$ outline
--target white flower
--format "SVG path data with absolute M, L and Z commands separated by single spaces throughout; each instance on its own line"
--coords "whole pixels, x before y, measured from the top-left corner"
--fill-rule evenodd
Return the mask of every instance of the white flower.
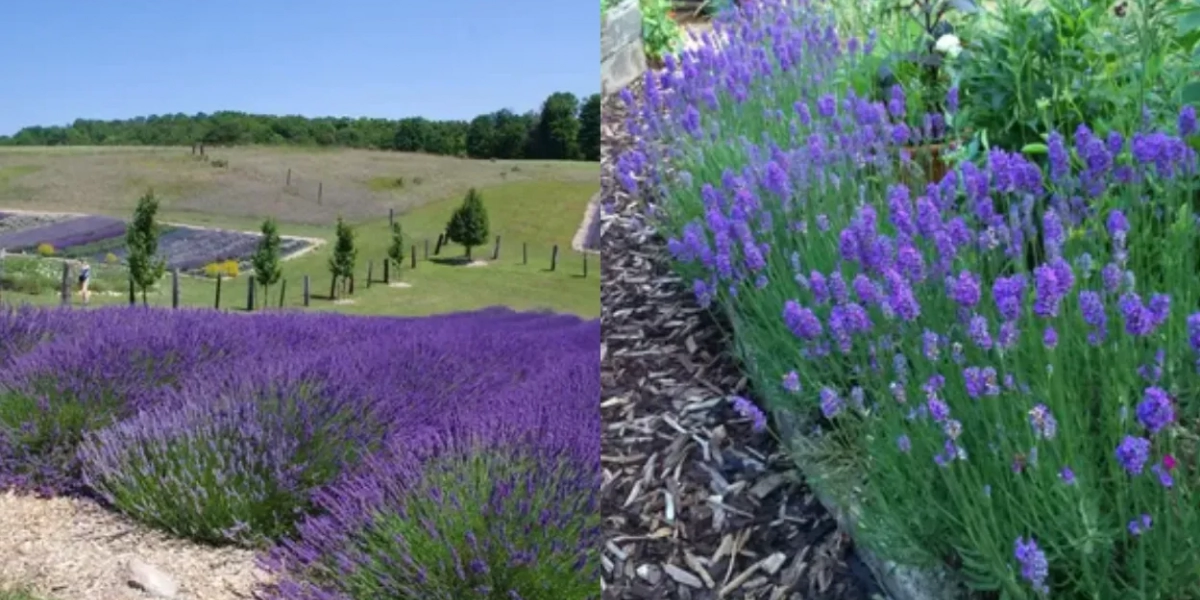
M 952 58 L 957 57 L 962 50 L 961 41 L 955 34 L 945 34 L 938 39 L 935 44 L 935 51 L 939 53 L 947 55 Z

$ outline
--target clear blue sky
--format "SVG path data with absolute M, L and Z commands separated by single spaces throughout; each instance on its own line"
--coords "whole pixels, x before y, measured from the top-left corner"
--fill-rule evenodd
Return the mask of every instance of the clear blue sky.
M 536 108 L 552 91 L 568 91 L 582 97 L 599 91 L 599 9 L 593 0 L 0 0 L 6 56 L 0 63 L 0 135 L 9 135 L 28 125 L 65 125 L 77 118 L 116 119 L 152 114 L 211 112 L 222 110 L 313 116 L 427 117 L 433 119 L 466 119 L 505 107 L 521 112 Z

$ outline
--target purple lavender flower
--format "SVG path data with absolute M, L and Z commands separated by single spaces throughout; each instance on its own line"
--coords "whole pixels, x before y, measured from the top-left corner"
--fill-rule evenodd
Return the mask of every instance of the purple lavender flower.
M 1171 399 L 1165 390 L 1154 386 L 1145 389 L 1143 399 L 1136 408 L 1137 418 L 1151 434 L 1155 434 L 1175 421 L 1175 414 Z
M 1045 582 L 1049 575 L 1049 566 L 1045 554 L 1038 546 L 1033 537 L 1026 541 L 1024 537 L 1018 537 L 1015 543 L 1014 555 L 1021 568 L 1021 575 L 1038 594 L 1048 594 L 1050 589 Z
M 902 453 L 908 454 L 911 450 L 911 441 L 908 435 L 902 433 L 897 439 L 897 446 Z
M 1143 471 L 1149 456 L 1151 443 L 1148 439 L 1126 435 L 1116 449 L 1116 456 L 1122 467 L 1132 475 L 1140 475 Z
M 799 339 L 811 341 L 817 339 L 822 335 L 823 330 L 820 320 L 813 311 L 800 305 L 794 301 L 789 300 L 785 304 L 783 315 L 784 322 L 790 331 Z
M 784 376 L 782 385 L 785 390 L 792 393 L 798 393 L 801 389 L 801 384 L 799 376 L 796 371 L 791 371 Z
M 766 415 L 751 401 L 745 397 L 735 396 L 732 399 L 734 409 L 740 416 L 751 420 L 752 428 L 755 432 L 765 430 L 767 421 Z
M 1179 114 L 1177 124 L 1179 137 L 1189 137 L 1193 135 L 1197 132 L 1197 120 L 1195 107 L 1186 104 L 1181 110 Z
M 974 343 L 982 350 L 990 350 L 993 345 L 993 340 L 989 331 L 989 325 L 986 317 L 980 315 L 976 315 L 971 318 L 969 325 L 969 335 Z
M 1070 486 L 1076 484 L 1076 476 L 1072 469 L 1068 467 L 1063 467 L 1060 471 L 1059 476 L 1062 481 L 1066 485 Z
M 947 283 L 948 290 L 951 298 L 961 306 L 968 309 L 973 309 L 978 303 L 980 299 L 980 286 L 978 277 L 963 269 L 956 278 L 950 278 Z
M 1043 404 L 1039 404 L 1029 411 L 1029 417 L 1030 423 L 1035 432 L 1035 436 L 1042 439 L 1050 440 L 1054 438 L 1057 430 L 1057 421 L 1047 406 Z
M 1044 329 L 1043 336 L 1043 345 L 1048 349 L 1054 350 L 1058 343 L 1058 335 L 1056 330 L 1052 326 L 1048 326 Z
M 844 402 L 833 388 L 825 387 L 819 393 L 820 402 L 822 413 L 827 419 L 831 419 L 837 416 L 845 406 Z
M 1152 525 L 1152 520 L 1151 516 L 1147 514 L 1143 514 L 1139 518 L 1129 521 L 1127 528 L 1131 535 L 1137 537 L 1148 531 Z

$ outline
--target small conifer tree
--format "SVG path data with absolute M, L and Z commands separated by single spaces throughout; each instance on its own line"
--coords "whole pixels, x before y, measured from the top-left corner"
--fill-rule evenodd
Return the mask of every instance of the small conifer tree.
M 466 252 L 466 258 L 470 261 L 472 248 L 484 244 L 487 240 L 489 233 L 489 227 L 488 216 L 480 193 L 472 187 L 468 192 L 462 204 L 453 214 L 447 225 L 447 234 L 450 240 L 463 246 Z

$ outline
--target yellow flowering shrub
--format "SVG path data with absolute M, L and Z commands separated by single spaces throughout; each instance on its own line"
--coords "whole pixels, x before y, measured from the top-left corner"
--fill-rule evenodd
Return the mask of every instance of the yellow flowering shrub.
M 55 248 L 51 244 L 47 243 L 42 243 L 37 246 L 36 250 L 39 255 L 43 257 L 49 257 L 55 255 Z
M 206 276 L 212 278 L 222 277 L 233 278 L 239 276 L 239 266 L 237 261 L 233 260 L 225 260 L 227 261 L 210 263 L 203 268 Z

